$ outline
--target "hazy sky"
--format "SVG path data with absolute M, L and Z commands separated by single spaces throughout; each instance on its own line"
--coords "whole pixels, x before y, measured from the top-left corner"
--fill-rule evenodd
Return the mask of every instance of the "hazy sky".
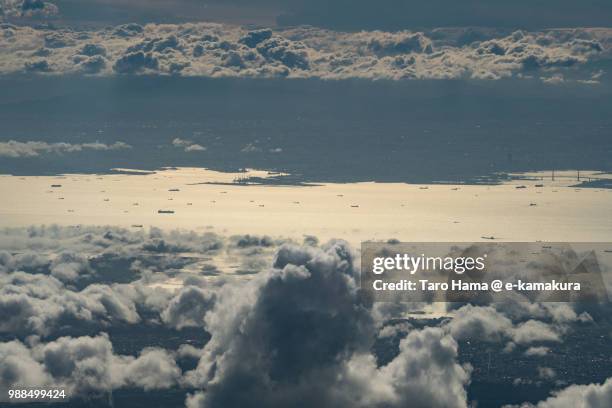
M 255 167 L 288 171 L 308 180 L 449 181 L 494 177 L 497 172 L 575 168 L 610 170 L 609 106 L 611 99 L 612 29 L 607 21 L 609 2 L 538 1 L 534 6 L 530 2 L 474 1 L 395 2 L 289 1 L 221 2 L 179 1 L 57 0 L 53 2 L 2 0 L 5 24 L 0 27 L 0 79 L 3 83 L 0 114 L 1 169 L 22 173 L 101 170 L 132 165 L 151 168 L 167 165 L 205 165 L 221 170 Z M 202 148 L 178 149 L 170 142 L 178 137 Z M 71 151 L 69 160 L 56 160 L 65 151 Z M 120 141 L 131 148 L 110 148 Z
M 538 28 L 592 26 L 609 26 L 612 21 L 612 5 L 607 0 L 542 0 L 538 1 L 520 0 L 513 1 L 493 0 L 326 0 L 177 0 L 172 1 L 158 0 L 51 0 L 59 8 L 61 17 L 65 21 L 87 23 L 95 22 L 113 24 L 130 21 L 147 22 L 180 22 L 206 19 L 211 21 L 262 24 L 268 25 L 276 21 L 281 24 L 308 24 L 348 30 L 373 29 L 416 29 L 426 27 L 459 26 L 478 26 L 534 29 Z M 30 10 L 40 8 L 40 2 L 28 1 Z M 20 0 L 4 0 L 5 3 L 20 3 Z

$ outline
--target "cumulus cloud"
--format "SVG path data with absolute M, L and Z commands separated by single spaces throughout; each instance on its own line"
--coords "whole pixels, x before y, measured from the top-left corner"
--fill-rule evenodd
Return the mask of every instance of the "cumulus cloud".
M 154 258 L 175 256 L 183 251 L 219 251 L 218 238 L 192 233 L 167 233 L 153 229 L 148 234 L 113 228 L 67 228 L 53 227 L 4 231 L 0 236 L 0 245 L 10 251 L 0 253 L 0 323 L 0 333 L 24 339 L 33 334 L 49 336 L 65 326 L 102 328 L 115 324 L 136 324 L 157 314 L 160 323 L 176 329 L 203 327 L 214 332 L 212 343 L 203 349 L 183 345 L 179 351 L 179 358 L 199 359 L 202 366 L 208 355 L 222 368 L 218 375 L 219 385 L 205 394 L 195 394 L 190 400 L 193 405 L 200 399 L 224 400 L 224 390 L 230 390 L 245 370 L 259 378 L 248 366 L 263 358 L 272 364 L 260 379 L 272 379 L 288 389 L 280 397 L 290 399 L 316 389 L 329 389 L 328 384 L 316 377 L 333 378 L 337 374 L 346 373 L 338 385 L 346 388 L 348 394 L 361 385 L 359 365 L 364 364 L 383 381 L 392 382 L 392 395 L 406 395 L 402 388 L 412 381 L 411 389 L 444 380 L 459 394 L 444 398 L 459 399 L 456 406 L 462 406 L 467 371 L 455 362 L 457 345 L 442 330 L 413 334 L 396 366 L 385 373 L 379 371 L 368 348 L 376 334 L 376 328 L 368 307 L 359 300 L 352 252 L 345 243 L 333 243 L 324 251 L 314 247 L 284 246 L 275 256 L 273 272 L 254 276 L 250 283 L 217 286 L 187 278 L 185 287 L 175 293 L 146 286 L 141 280 L 123 284 L 91 283 L 80 291 L 71 286 L 82 278 L 101 273 L 95 261 L 100 255 L 150 253 Z M 170 387 L 182 382 L 172 354 L 163 350 L 143 350 L 138 357 L 114 355 L 108 338 L 102 335 L 94 337 L 62 337 L 47 343 L 9 342 L 0 347 L 11 350 L 0 356 L 6 362 L 3 387 L 8 388 L 17 383 L 35 386 L 62 386 L 75 395 L 93 394 L 121 387 L 138 387 L 146 390 Z M 227 249 L 259 257 L 261 249 L 273 248 L 276 242 L 268 237 L 247 235 L 231 237 Z M 423 378 L 406 380 L 402 364 L 423 365 Z M 206 381 L 208 370 L 201 366 L 189 375 L 188 384 L 200 386 Z M 354 401 L 327 394 L 321 401 L 351 406 Z M 284 380 L 285 376 L 306 381 L 303 391 Z M 427 353 L 438 353 L 441 346 L 450 359 L 435 360 Z M 267 388 L 261 397 L 273 404 L 273 389 Z M 384 395 L 375 397 L 384 405 L 394 398 Z M 137 269 L 151 260 L 145 256 L 139 258 Z M 47 251 L 58 252 L 57 256 L 47 256 Z M 37 248 L 37 253 L 25 252 L 29 248 Z M 425 379 L 428 370 L 435 374 Z M 265 342 L 259 346 L 259 335 Z M 440 402 L 441 406 L 454 406 Z
M 201 357 L 197 368 L 187 373 L 186 383 L 206 389 L 191 395 L 187 401 L 187 407 L 248 406 L 283 406 L 299 400 L 307 406 L 337 407 L 383 407 L 405 406 L 408 402 L 415 407 L 467 407 L 465 385 L 469 378 L 469 368 L 457 364 L 457 343 L 439 327 L 411 331 L 401 343 L 398 356 L 384 367 L 378 367 L 370 350 L 377 330 L 370 308 L 359 296 L 356 282 L 357 274 L 351 249 L 342 241 L 334 241 L 320 248 L 284 244 L 277 252 L 272 270 L 258 275 L 243 285 L 224 286 L 218 293 L 217 303 L 204 317 L 206 330 L 213 336 L 201 351 Z M 447 391 L 438 393 L 441 386 Z
M 42 0 L 0 0 L 0 22 L 3 18 L 38 17 L 47 17 L 57 15 L 59 11 L 58 7 L 51 2 L 47 2 Z
M 25 229 L 3 230 L 0 234 L 0 277 L 0 333 L 25 338 L 31 334 L 49 336 L 71 327 L 86 329 L 104 328 L 116 324 L 140 324 L 144 316 L 177 329 L 202 326 L 204 314 L 214 301 L 214 295 L 199 288 L 189 286 L 197 276 L 181 270 L 210 260 L 181 256 L 182 252 L 216 254 L 224 242 L 214 234 L 203 234 L 172 232 L 166 233 L 153 228 L 146 234 L 141 231 L 133 232 L 118 228 L 87 227 L 79 228 L 57 227 L 41 227 Z M 186 287 L 177 293 L 152 285 L 182 274 L 186 275 Z M 188 283 L 187 277 L 193 277 Z
M 555 326 L 539 320 L 532 319 L 514 324 L 511 319 L 491 306 L 478 306 L 466 305 L 454 312 L 453 319 L 445 326 L 455 338 L 460 340 L 471 339 L 478 339 L 493 342 L 499 342 L 505 339 L 511 340 L 512 344 L 528 344 L 536 342 L 559 342 L 564 328 L 563 326 Z
M 179 329 L 186 327 L 202 327 L 204 323 L 205 314 L 213 308 L 215 301 L 215 294 L 200 288 L 192 286 L 186 286 L 170 301 L 166 309 L 162 312 L 161 317 L 164 322 L 170 326 Z
M 548 347 L 540 346 L 538 347 L 530 347 L 525 351 L 525 355 L 528 356 L 544 356 L 548 354 L 550 350 Z
M 303 27 L 253 30 L 229 25 L 200 23 L 175 25 L 169 24 L 130 24 L 93 31 L 51 30 L 5 25 L 0 36 L 0 73 L 9 74 L 23 71 L 62 74 L 80 73 L 102 75 L 174 75 L 206 77 L 291 78 L 314 78 L 337 79 L 356 78 L 400 80 L 407 79 L 471 79 L 538 78 L 551 85 L 564 83 L 572 79 L 592 82 L 595 72 L 591 65 L 610 60 L 612 33 L 609 29 L 561 29 L 529 32 L 487 29 L 440 29 L 423 32 L 406 31 L 388 32 L 380 31 L 336 32 L 314 27 Z
M 58 280 L 51 276 L 29 274 L 22 272 L 16 272 L 5 275 L 0 275 L 0 281 L 3 285 L 0 289 L 0 333 L 21 337 L 25 337 L 30 334 L 47 335 L 65 325 L 79 324 L 82 328 L 91 325 L 102 325 L 112 322 L 136 323 L 141 319 L 136 312 L 136 307 L 133 301 L 105 285 L 92 285 L 80 292 L 68 289 Z
M 168 351 L 158 348 L 145 348 L 137 358 L 122 356 L 117 358 L 114 363 L 113 368 L 115 372 L 120 372 L 114 377 L 113 381 L 122 385 L 141 388 L 145 390 L 162 389 L 166 389 L 178 384 L 181 378 L 181 371 L 176 364 L 174 358 Z
M 205 151 L 206 149 L 207 148 L 199 144 L 194 143 L 190 140 L 178 138 L 174 138 L 172 142 L 173 146 L 184 149 L 185 152 L 190 152 Z
M 572 385 L 560 391 L 556 392 L 549 398 L 536 404 L 526 403 L 519 406 L 505 406 L 504 408 L 571 408 L 575 407 L 588 408 L 602 408 L 612 406 L 612 378 L 608 378 L 604 383 L 600 384 L 578 385 Z
M 116 142 L 112 144 L 107 144 L 98 142 L 78 144 L 59 142 L 61 143 L 50 143 L 39 141 L 35 141 L 21 142 L 13 140 L 6 142 L 0 142 L 0 157 L 19 158 L 29 158 L 47 154 L 58 154 L 78 152 L 87 150 L 98 151 L 105 151 L 129 149 L 132 147 L 124 142 Z
M 393 33 L 373 32 L 368 43 L 368 48 L 378 55 L 390 55 L 416 53 L 431 53 L 433 50 L 432 41 L 421 32 L 413 33 L 407 32 Z
M 511 320 L 498 312 L 493 307 L 478 307 L 470 305 L 466 305 L 455 312 L 453 319 L 449 322 L 448 328 L 455 339 L 470 339 L 474 338 L 491 341 L 499 341 L 504 337 L 509 335 L 513 328 L 513 324 Z
M 225 284 L 227 280 L 218 267 L 210 264 L 219 256 L 240 265 L 242 270 L 254 273 L 269 265 L 273 249 L 279 243 L 267 237 L 237 236 L 228 240 L 226 252 L 224 239 L 211 233 L 200 234 L 175 231 L 166 232 L 153 228 L 146 232 L 140 230 L 134 231 L 113 227 L 52 227 L 0 230 L 0 289 L 0 335 L 25 339 L 32 334 L 49 338 L 79 332 L 93 333 L 115 326 L 162 325 L 171 329 L 203 328 L 205 316 L 215 303 L 217 289 Z M 175 292 L 163 285 L 168 279 L 184 283 L 183 288 Z M 235 279 L 249 278 L 239 272 Z M 210 275 L 211 266 L 216 271 Z
M 560 336 L 550 326 L 543 322 L 535 320 L 529 320 L 529 321 L 522 323 L 512 330 L 512 336 L 515 343 L 522 344 L 526 344 L 538 341 L 543 341 L 556 342 L 560 341 Z
M 170 388 L 179 382 L 181 373 L 172 355 L 163 349 L 151 348 L 142 350 L 138 357 L 115 355 L 112 345 L 106 333 L 93 337 L 86 336 L 78 337 L 62 337 L 52 342 L 42 343 L 34 339 L 28 345 L 18 341 L 0 343 L 0 401 L 7 401 L 7 389 L 24 388 L 58 387 L 66 390 L 67 397 L 84 396 L 89 397 L 123 387 L 137 387 L 145 390 Z
M 51 227 L 0 230 L 0 335 L 20 340 L 0 343 L 0 391 L 22 383 L 33 387 L 62 386 L 76 395 L 103 393 L 125 386 L 147 390 L 181 387 L 188 394 L 187 407 L 288 406 L 298 401 L 307 406 L 336 407 L 468 407 L 467 389 L 473 368 L 458 356 L 466 340 L 507 343 L 506 352 L 515 352 L 543 366 L 533 368 L 533 376 L 550 383 L 557 375 L 547 356 L 555 350 L 552 343 L 560 342 L 572 323 L 589 324 L 591 315 L 576 312 L 571 304 L 530 302 L 511 299 L 496 305 L 464 305 L 451 312 L 449 318 L 430 323 L 391 318 L 407 314 L 413 304 L 372 305 L 359 289 L 359 259 L 347 243 L 335 240 L 320 246 L 315 238 L 307 236 L 303 245 L 263 236 L 237 235 L 225 239 L 214 234 L 153 229 L 133 231 L 116 227 Z M 129 355 L 116 355 L 106 331 L 138 327 L 147 323 L 177 336 L 178 331 L 198 330 L 202 338 L 179 339 L 172 351 L 149 347 Z M 238 275 L 205 273 L 220 254 L 235 264 L 234 256 L 243 263 L 267 261 L 255 269 L 262 272 L 243 277 Z M 169 279 L 177 278 L 184 284 L 175 291 L 158 287 Z M 377 349 L 379 343 L 394 344 L 383 363 Z M 66 337 L 65 327 L 79 328 L 81 337 Z M 593 400 L 584 388 L 568 394 Z M 565 395 L 563 390 L 550 399 Z

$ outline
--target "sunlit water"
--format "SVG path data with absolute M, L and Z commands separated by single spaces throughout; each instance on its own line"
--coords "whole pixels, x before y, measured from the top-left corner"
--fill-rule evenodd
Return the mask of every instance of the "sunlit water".
M 501 185 L 418 185 L 391 183 L 360 183 L 307 186 L 237 185 L 198 183 L 231 183 L 245 173 L 221 173 L 198 168 L 162 169 L 154 173 L 97 175 L 35 176 L 28 177 L 0 176 L 0 227 L 15 227 L 36 224 L 87 225 L 117 225 L 135 229 L 153 226 L 171 229 L 177 228 L 200 231 L 212 231 L 222 234 L 264 234 L 276 237 L 301 238 L 305 235 L 314 235 L 320 239 L 341 238 L 355 244 L 365 240 L 386 240 L 392 238 L 408 241 L 476 241 L 493 238 L 504 241 L 612 241 L 612 189 L 574 188 L 573 172 L 557 173 L 554 182 L 549 174 L 535 174 L 532 180 L 517 180 Z M 267 172 L 249 171 L 248 176 L 268 177 Z M 582 172 L 582 178 L 587 177 L 593 173 Z

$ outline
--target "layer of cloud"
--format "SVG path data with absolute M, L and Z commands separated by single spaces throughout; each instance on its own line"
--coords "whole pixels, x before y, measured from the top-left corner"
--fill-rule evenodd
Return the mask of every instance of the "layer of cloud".
M 53 337 L 67 329 L 100 330 L 114 325 L 159 324 L 175 329 L 203 327 L 205 314 L 213 307 L 216 297 L 215 291 L 231 279 L 242 280 L 269 266 L 274 250 L 284 241 L 252 235 L 236 235 L 226 239 L 210 232 L 163 231 L 155 228 L 147 230 L 131 230 L 115 227 L 73 227 L 45 226 L 0 230 L 0 335 L 14 336 L 23 339 L 30 335 Z M 234 275 L 224 267 L 228 263 L 237 268 Z M 175 286 L 166 286 L 168 281 L 182 285 L 174 292 Z
M 190 407 L 265 406 L 289 406 L 298 401 L 307 406 L 336 407 L 468 407 L 467 387 L 472 373 L 471 365 L 460 362 L 459 349 L 467 341 L 508 344 L 505 350 L 545 365 L 573 324 L 591 324 L 591 316 L 574 310 L 572 304 L 555 303 L 543 304 L 514 299 L 494 305 L 462 306 L 451 312 L 451 318 L 429 323 L 407 322 L 404 315 L 413 305 L 372 305 L 359 291 L 359 257 L 346 242 L 335 240 L 321 246 L 310 236 L 304 245 L 253 235 L 240 235 L 224 238 L 210 233 L 75 226 L 0 230 L 0 335 L 11 340 L 0 344 L 0 392 L 17 384 L 35 387 L 64 387 L 74 395 L 93 395 L 124 387 L 148 390 L 180 387 L 187 395 L 186 404 Z M 202 339 L 196 344 L 168 344 L 169 349 L 146 348 L 131 356 L 116 354 L 105 330 L 151 324 L 178 336 L 180 330 L 198 329 Z M 592 394 L 607 396 L 606 385 L 573 386 L 551 397 L 551 403 L 540 407 L 565 406 L 558 401 L 593 401 Z M 254 274 L 229 276 L 209 267 L 222 254 L 255 270 Z M 381 341 L 396 344 L 383 364 L 374 346 Z M 551 367 L 536 367 L 532 375 L 550 382 L 557 375 Z M 177 291 L 162 287 L 169 280 L 182 282 Z M 67 337 L 65 327 L 77 328 L 84 332 Z
M 98 142 L 77 144 L 60 142 L 58 143 L 49 143 L 41 141 L 37 141 L 19 142 L 12 139 L 7 142 L 0 142 L 0 157 L 19 158 L 23 158 L 36 157 L 49 154 L 60 154 L 78 152 L 87 150 L 96 151 L 106 151 L 130 149 L 130 145 L 119 141 L 111 144 L 107 144 Z M 42 68 L 40 65 L 38 68 Z
M 592 66 L 610 59 L 611 30 L 607 29 L 561 29 L 536 32 L 456 29 L 441 29 L 424 32 L 401 31 L 397 32 L 369 31 L 350 33 L 336 32 L 310 27 L 249 30 L 244 28 L 216 24 L 146 25 L 130 24 L 93 31 L 49 30 L 3 24 L 0 38 L 0 72 L 4 74 L 20 73 L 123 75 L 147 74 L 215 77 L 346 79 L 351 78 L 384 79 L 471 79 L 540 78 L 551 85 L 570 80 L 596 82 L 602 72 Z
M 138 357 L 117 355 L 113 351 L 113 347 L 107 335 L 103 334 L 93 337 L 86 336 L 78 337 L 62 337 L 49 343 L 40 342 L 36 339 L 30 339 L 29 344 L 16 341 L 0 343 L 0 401 L 7 401 L 7 390 L 28 387 L 40 388 L 51 387 L 64 389 L 68 398 L 79 396 L 93 397 L 97 394 L 107 393 L 114 389 L 125 387 L 140 388 L 146 390 L 170 388 L 180 382 L 181 372 L 172 355 L 163 349 L 155 348 L 144 349 Z
M 371 348 L 380 328 L 369 306 L 359 296 L 355 255 L 346 243 L 335 240 L 321 248 L 311 245 L 282 244 L 270 238 L 248 235 L 232 237 L 223 243 L 238 256 L 258 258 L 279 245 L 271 269 L 248 278 L 219 284 L 195 274 L 185 278 L 183 288 L 175 292 L 150 286 L 156 275 L 175 276 L 168 266 L 189 251 L 213 254 L 219 250 L 219 237 L 190 233 L 168 233 L 153 229 L 149 233 L 128 231 L 117 228 L 68 228 L 55 227 L 6 230 L 0 236 L 0 247 L 9 250 L 0 254 L 0 323 L 0 333 L 21 339 L 0 344 L 2 389 L 24 384 L 33 387 L 64 387 L 72 395 L 94 395 L 123 387 L 162 389 L 175 386 L 199 389 L 187 399 L 188 406 L 226 406 L 235 404 L 265 406 L 285 405 L 298 400 L 327 407 L 385 407 L 404 406 L 408 400 L 420 407 L 466 407 L 470 367 L 457 363 L 458 345 L 446 330 L 438 328 L 407 330 L 396 358 L 384 367 L 379 367 Z M 56 337 L 63 327 L 103 329 L 116 325 L 137 325 L 145 319 L 154 319 L 172 329 L 203 328 L 213 337 L 202 349 L 184 344 L 177 353 L 160 349 L 144 349 L 137 357 L 114 355 L 108 336 Z M 102 273 L 96 259 L 112 257 L 137 257 L 129 268 L 141 272 L 139 279 L 124 283 L 99 283 Z M 199 359 L 198 367 L 183 376 L 174 359 Z M 80 279 L 94 280 L 79 291 Z M 443 385 L 448 391 L 442 395 L 436 391 Z
M 125 323 L 132 324 L 140 322 L 135 300 L 128 297 L 117 288 L 106 285 L 93 284 L 81 291 L 71 290 L 54 277 L 37 274 L 29 274 L 22 272 L 16 272 L 0 276 L 0 333 L 24 338 L 31 334 L 50 335 L 64 326 L 87 327 L 102 327 L 114 323 Z

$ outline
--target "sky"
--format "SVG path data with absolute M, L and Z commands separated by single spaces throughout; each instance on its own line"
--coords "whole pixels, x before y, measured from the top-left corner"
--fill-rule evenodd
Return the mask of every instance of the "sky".
M 419 0 L 384 0 L 380 1 L 364 0 L 349 1 L 345 0 L 314 1 L 296 0 L 213 0 L 209 1 L 189 0 L 139 0 L 135 1 L 115 0 L 56 0 L 51 2 L 35 1 L 26 1 L 26 9 L 31 13 L 55 12 L 53 5 L 57 8 L 60 21 L 75 23 L 96 23 L 115 24 L 129 22 L 156 22 L 175 23 L 198 20 L 252 24 L 311 25 L 351 31 L 376 29 L 389 30 L 468 26 L 534 29 L 569 27 L 609 26 L 611 21 L 611 7 L 608 1 L 600 0 L 543 0 L 536 2 L 520 0 L 509 3 L 505 1 L 465 0 L 460 1 L 444 0 L 425 1 Z M 5 8 L 19 8 L 24 1 L 18 0 L 4 0 Z

